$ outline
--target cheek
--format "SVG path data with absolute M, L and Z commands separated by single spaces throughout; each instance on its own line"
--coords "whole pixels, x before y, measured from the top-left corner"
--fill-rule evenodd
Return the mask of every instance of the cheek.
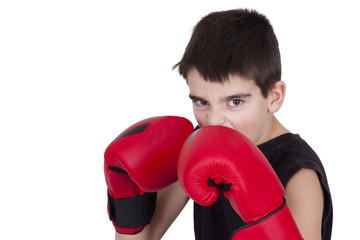
M 237 117 L 230 120 L 232 127 L 233 128 L 243 134 L 247 137 L 253 142 L 257 142 L 260 137 L 263 130 L 263 117 L 260 113 L 256 112 L 247 112 L 247 114 L 242 114 L 241 116 L 237 116 Z
M 204 112 L 198 111 L 197 112 L 194 108 L 193 111 L 195 118 L 197 122 L 200 127 L 205 126 L 206 120 L 206 114 L 205 116 Z
M 253 121 L 248 120 L 250 119 L 246 119 L 242 118 L 242 119 L 237 121 L 234 123 L 232 122 L 231 124 L 233 129 L 234 129 L 245 135 L 247 137 L 253 142 L 257 141 L 256 140 L 256 135 L 257 137 L 256 131 L 258 128 L 258 124 L 257 124 Z

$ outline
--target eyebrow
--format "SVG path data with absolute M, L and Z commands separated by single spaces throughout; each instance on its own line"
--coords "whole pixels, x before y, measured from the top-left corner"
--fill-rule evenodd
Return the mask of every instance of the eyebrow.
M 249 93 L 239 93 L 241 94 L 237 94 L 226 97 L 226 99 L 241 99 L 246 98 L 251 96 L 251 94 Z
M 194 95 L 189 94 L 189 98 L 192 100 L 196 100 L 203 99 Z
M 238 93 L 240 94 L 236 94 L 229 96 L 225 97 L 226 100 L 235 99 L 243 99 L 251 96 L 251 94 L 249 93 Z M 203 98 L 193 95 L 189 94 L 189 98 L 192 100 L 203 100 Z

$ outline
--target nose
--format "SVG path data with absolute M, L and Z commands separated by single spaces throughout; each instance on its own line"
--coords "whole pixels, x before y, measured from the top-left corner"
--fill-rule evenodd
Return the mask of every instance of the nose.
M 226 119 L 223 113 L 218 109 L 210 109 L 207 113 L 206 125 L 208 126 L 219 125 L 225 125 L 225 119 Z

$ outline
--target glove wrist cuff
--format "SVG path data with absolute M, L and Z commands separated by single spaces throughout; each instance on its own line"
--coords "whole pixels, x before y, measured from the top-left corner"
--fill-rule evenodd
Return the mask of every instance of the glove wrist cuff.
M 156 201 L 157 193 L 146 193 L 133 197 L 117 199 L 113 198 L 108 191 L 108 203 L 109 217 L 111 221 L 113 221 L 116 226 L 120 228 L 137 228 L 142 227 L 149 224 L 154 212 L 156 205 Z

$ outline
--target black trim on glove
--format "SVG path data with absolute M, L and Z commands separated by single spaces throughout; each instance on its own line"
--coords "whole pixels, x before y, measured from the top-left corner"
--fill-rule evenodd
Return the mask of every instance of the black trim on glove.
M 108 193 L 109 218 L 120 228 L 137 228 L 149 224 L 155 210 L 157 193 L 146 193 L 134 197 L 115 199 Z

